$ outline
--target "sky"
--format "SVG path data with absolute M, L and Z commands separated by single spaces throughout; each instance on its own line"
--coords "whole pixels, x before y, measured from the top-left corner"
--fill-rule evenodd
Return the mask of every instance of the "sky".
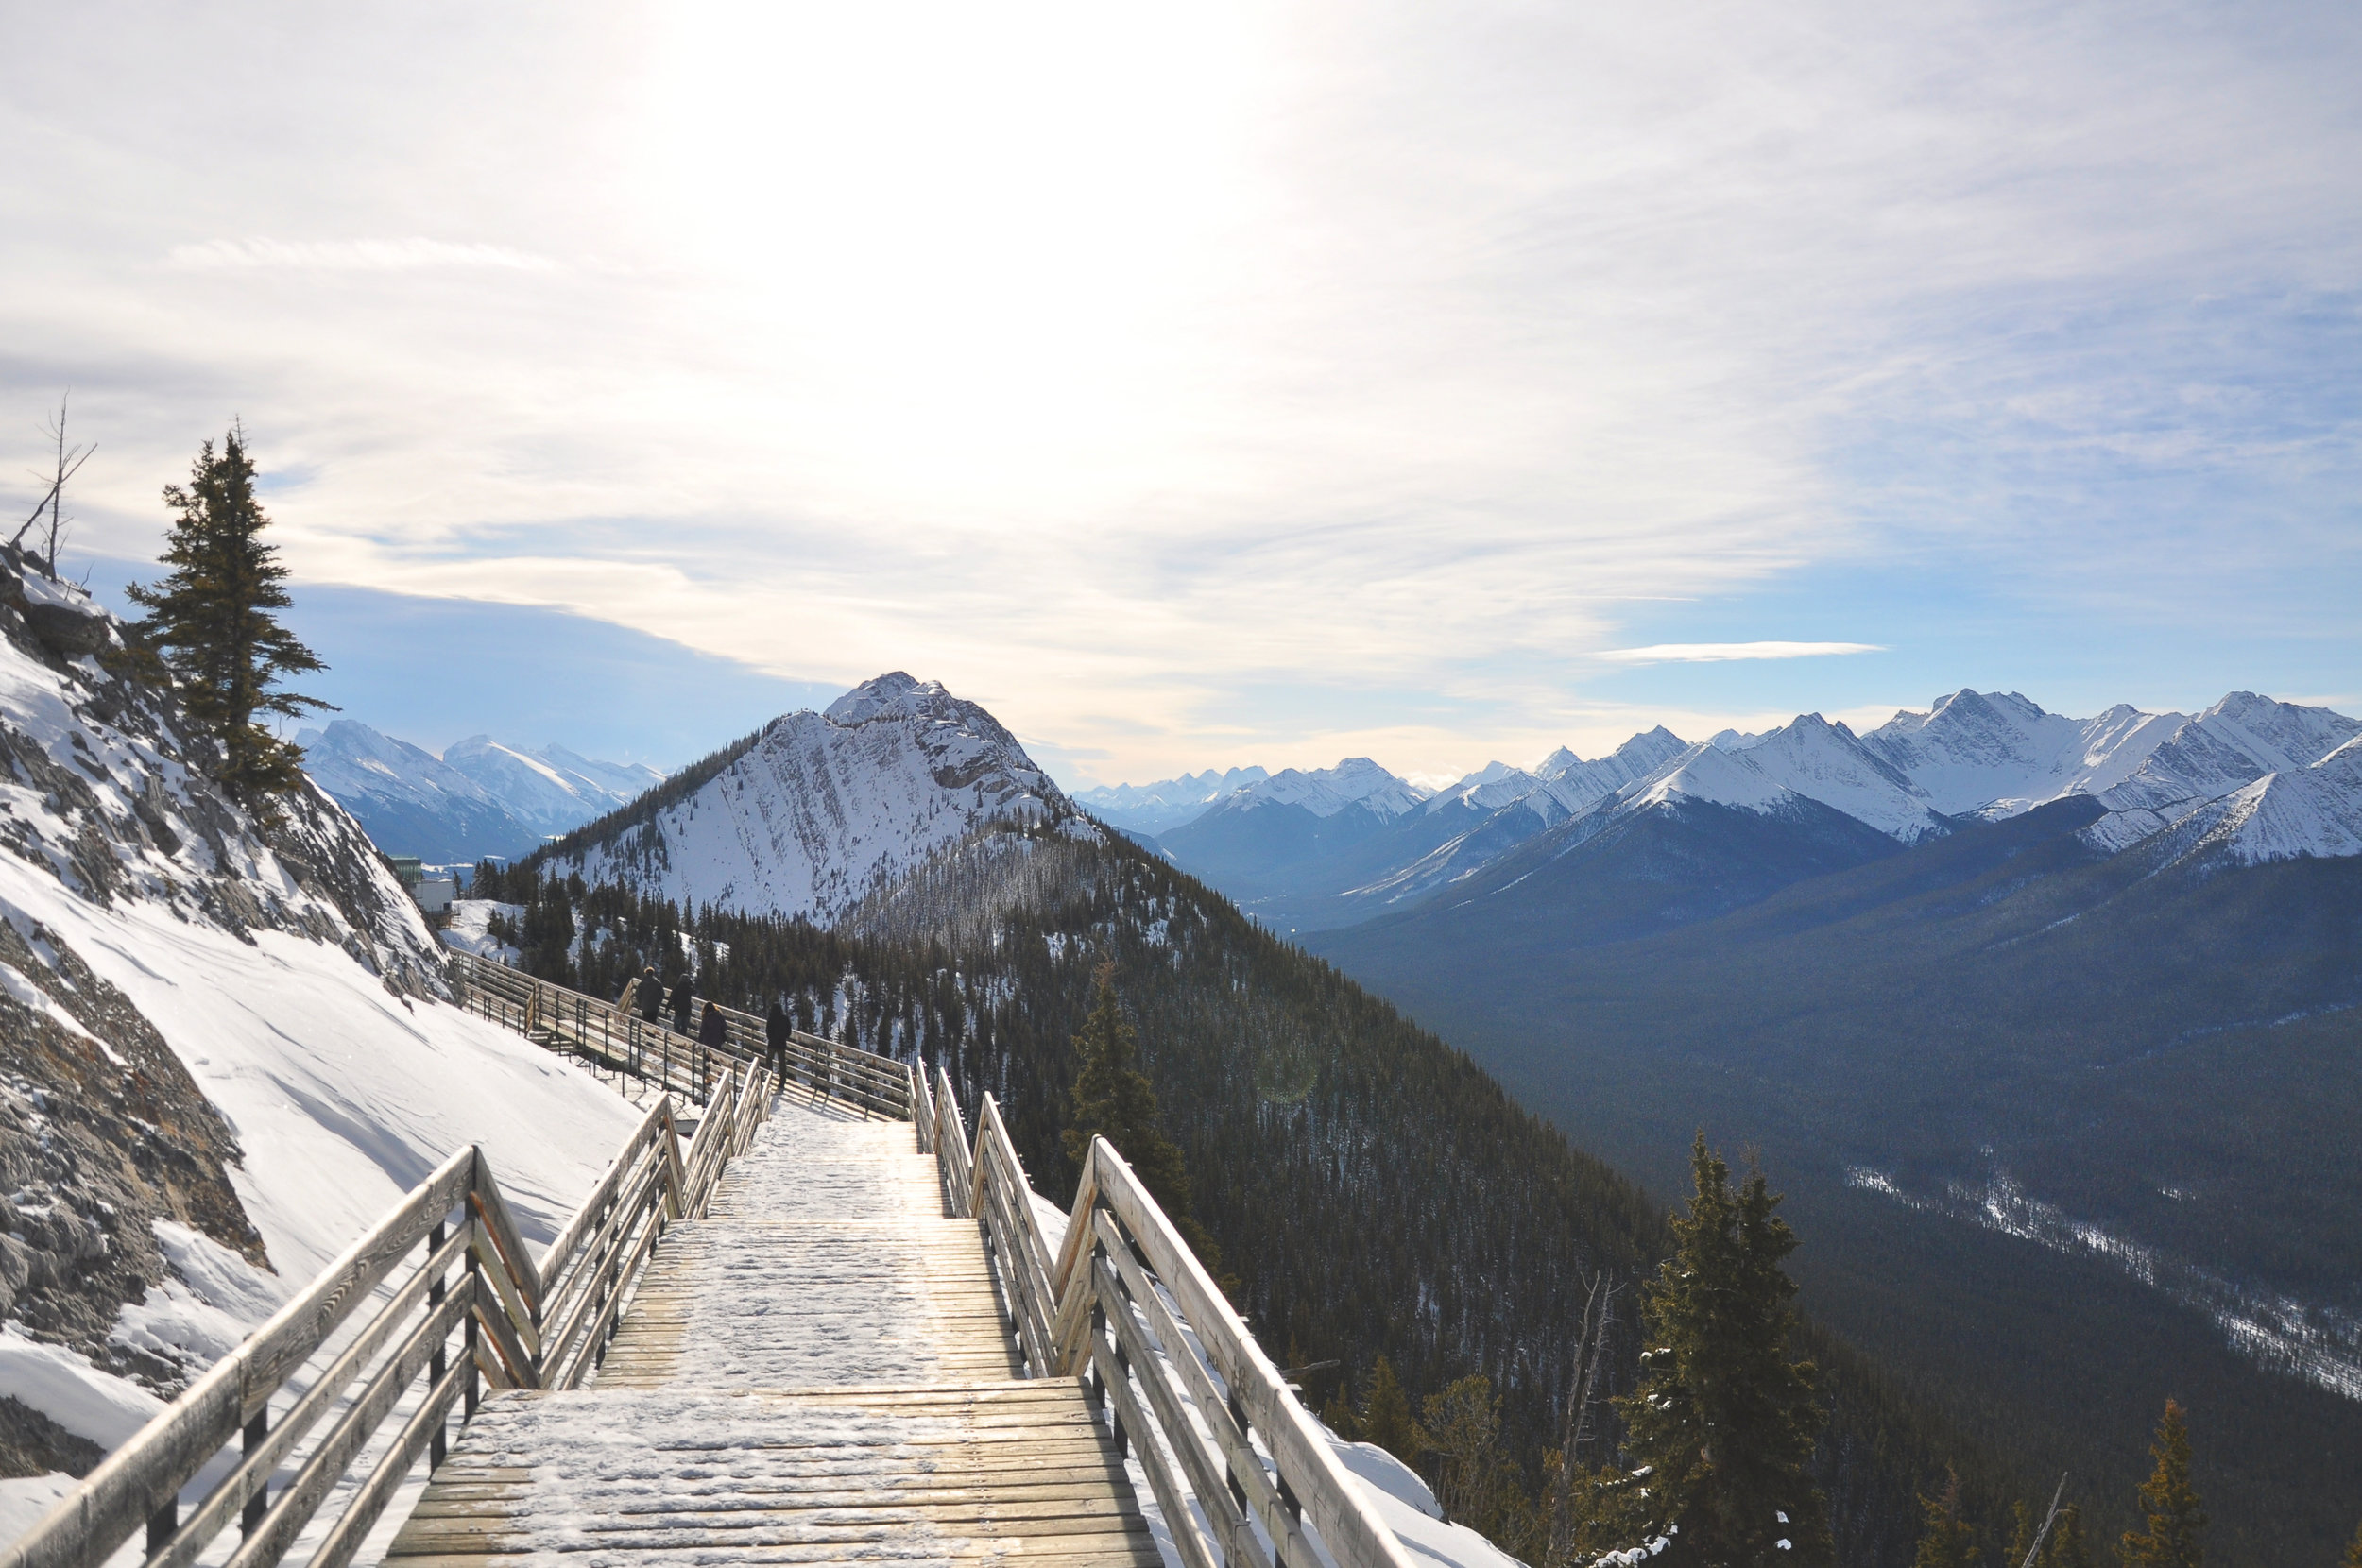
M 1365 756 L 1427 779 L 1570 745 L 1591 756 L 1658 722 L 1692 739 L 1817 710 L 1861 725 L 1967 685 L 2083 714 L 2117 702 L 2194 711 L 2234 688 L 2362 709 L 2362 11 L 2348 4 L 1529 5 L 1007 5 L 127 6 L 12 10 L 11 54 L 31 61 L 0 111 L 0 503 L 29 512 L 58 398 L 93 457 L 69 489 L 66 566 L 102 588 L 145 572 L 199 441 L 243 420 L 306 630 L 335 667 L 317 689 L 356 718 L 436 749 L 471 733 L 674 763 L 868 676 L 899 668 L 984 703 L 1070 784 Z

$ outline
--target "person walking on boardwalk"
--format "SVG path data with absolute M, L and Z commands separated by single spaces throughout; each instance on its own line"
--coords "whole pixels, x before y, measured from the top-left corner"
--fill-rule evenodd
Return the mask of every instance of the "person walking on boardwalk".
M 673 989 L 670 999 L 674 1031 L 684 1035 L 692 1033 L 692 1022 L 693 1012 L 693 997 L 691 979 L 685 975 Z
M 664 990 L 654 964 L 646 965 L 638 980 L 637 1003 L 639 1015 L 645 1022 L 654 1026 L 660 1021 L 664 1000 Z
M 699 1080 L 710 1087 L 713 1072 L 712 1062 L 715 1055 L 724 1052 L 727 1039 L 727 1022 L 717 1003 L 708 999 L 704 1009 L 697 1034 L 699 1048 Z
M 775 998 L 765 1017 L 766 1044 L 776 1084 L 784 1082 L 786 1075 L 786 1048 L 791 1026 L 781 1000 Z

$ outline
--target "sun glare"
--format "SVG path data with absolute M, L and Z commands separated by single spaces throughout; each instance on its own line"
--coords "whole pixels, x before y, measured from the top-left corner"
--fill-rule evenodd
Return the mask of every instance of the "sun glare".
M 640 178 L 655 233 L 737 321 L 714 323 L 806 422 L 818 419 L 837 458 L 942 467 L 974 481 L 977 464 L 1022 469 L 1049 440 L 1064 451 L 1117 440 L 1165 394 L 1207 286 L 1246 179 L 1241 121 L 1253 57 L 1243 27 L 1218 9 L 1175 13 L 1097 7 L 981 8 L 947 4 L 846 8 L 708 6 L 680 9 L 656 60 Z

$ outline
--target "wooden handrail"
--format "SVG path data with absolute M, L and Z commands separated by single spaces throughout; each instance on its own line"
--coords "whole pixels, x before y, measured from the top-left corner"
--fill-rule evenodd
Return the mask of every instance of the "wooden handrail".
M 701 1105 L 712 1092 L 712 1068 L 774 1060 L 762 1017 L 714 1003 L 725 1023 L 724 1041 L 710 1047 L 598 998 L 473 954 L 453 952 L 453 968 L 461 981 L 462 1004 L 497 1023 L 665 1087 Z M 904 1065 L 846 1044 L 791 1029 L 780 1053 L 786 1069 L 778 1087 L 785 1089 L 790 1082 L 886 1119 L 907 1119 L 916 1115 L 909 1070 Z M 695 998 L 693 1004 L 700 1017 L 708 1000 Z
M 458 1150 L 297 1295 L 128 1440 L 0 1554 L 0 1568 L 97 1568 L 145 1525 L 148 1568 L 189 1568 L 235 1520 L 244 1533 L 230 1568 L 270 1568 L 302 1534 L 422 1375 L 428 1389 L 362 1485 L 352 1489 L 311 1560 L 315 1568 L 344 1568 L 422 1452 L 439 1465 L 453 1406 L 472 1418 L 482 1387 L 573 1388 L 602 1356 L 625 1300 L 667 1224 L 701 1215 L 725 1165 L 749 1144 L 770 1103 L 771 1076 L 760 1063 L 732 1063 L 683 1163 L 671 1095 L 661 1096 L 542 1259 L 532 1259 L 481 1148 Z M 271 1423 L 268 1408 L 361 1306 L 421 1247 L 423 1259 Z M 231 1461 L 181 1518 L 180 1492 L 224 1458 Z M 266 1490 L 274 1473 L 300 1457 L 296 1476 L 275 1494 Z
M 1185 1568 L 1412 1568 L 1410 1557 L 1163 1211 L 1112 1145 L 1095 1138 L 1086 1159 L 1064 1240 L 1053 1258 L 1035 1220 L 1030 1186 L 992 1096 L 983 1096 L 973 1144 L 965 1135 L 951 1079 L 939 1069 L 930 1090 L 930 1133 L 950 1213 L 977 1219 L 1030 1375 L 1084 1375 L 1119 1439 L 1136 1450 Z

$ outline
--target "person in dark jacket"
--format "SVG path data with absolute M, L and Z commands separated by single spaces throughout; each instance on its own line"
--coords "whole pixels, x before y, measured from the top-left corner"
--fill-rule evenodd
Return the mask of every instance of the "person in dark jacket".
M 791 1026 L 782 1002 L 776 997 L 766 1014 L 765 1025 L 766 1044 L 776 1082 L 784 1082 L 786 1075 L 786 1047 Z
M 647 965 L 638 982 L 637 1009 L 642 1020 L 652 1025 L 659 1023 L 661 1016 L 664 1000 L 664 989 L 653 965 Z
M 674 1031 L 684 1035 L 691 1033 L 693 1010 L 693 997 L 691 980 L 685 976 L 673 989 L 670 999 Z
M 727 1042 L 727 1020 L 716 1003 L 709 1000 L 705 1006 L 698 1032 L 698 1040 L 701 1045 L 717 1048 L 726 1047 Z

